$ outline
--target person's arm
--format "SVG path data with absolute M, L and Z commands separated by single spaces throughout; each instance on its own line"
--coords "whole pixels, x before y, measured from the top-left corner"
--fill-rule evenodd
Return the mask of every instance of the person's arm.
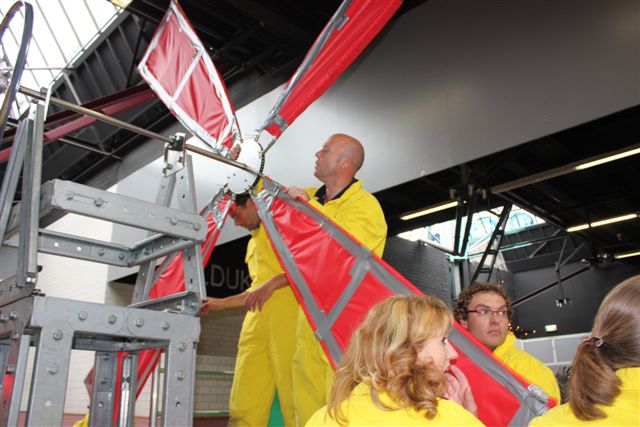
M 300 198 L 307 201 L 311 198 L 309 196 L 305 191 L 305 190 L 295 187 L 288 187 L 284 189 L 286 190 L 285 191 L 288 195 L 294 199 L 299 198 Z
M 274 291 L 289 285 L 285 274 L 281 273 L 271 278 L 255 289 L 246 297 L 245 306 L 252 311 L 261 310 L 265 302 L 270 298 Z
M 200 308 L 200 314 L 205 315 L 213 311 L 217 311 L 227 309 L 240 307 L 244 306 L 249 292 L 245 291 L 242 293 L 227 297 L 223 298 L 207 298 Z

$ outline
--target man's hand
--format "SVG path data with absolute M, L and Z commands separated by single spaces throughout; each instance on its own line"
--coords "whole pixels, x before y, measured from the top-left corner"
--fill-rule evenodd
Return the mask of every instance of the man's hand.
M 237 160 L 241 151 L 241 147 L 240 144 L 235 144 L 231 149 L 228 154 L 227 157 L 231 160 Z
M 266 301 L 270 298 L 274 291 L 274 288 L 267 283 L 261 286 L 250 292 L 246 299 L 245 304 L 248 310 L 253 311 L 260 311 Z
M 299 188 L 295 187 L 289 187 L 285 189 L 285 192 L 291 197 L 295 199 L 300 198 L 304 200 L 309 200 L 307 193 L 303 190 Z
M 467 379 L 463 372 L 452 364 L 449 369 L 445 374 L 446 389 L 445 396 L 448 400 L 454 401 L 462 406 L 477 417 L 477 406 Z
M 218 298 L 208 298 L 202 305 L 200 309 L 200 315 L 207 315 L 209 312 L 221 310 L 225 308 L 224 299 Z

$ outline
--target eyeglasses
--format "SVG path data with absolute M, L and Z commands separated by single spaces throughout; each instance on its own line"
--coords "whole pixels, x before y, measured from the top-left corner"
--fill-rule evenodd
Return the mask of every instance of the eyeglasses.
M 482 309 L 478 309 L 476 310 L 468 310 L 465 312 L 470 313 L 475 313 L 480 317 L 488 317 L 493 314 L 498 315 L 496 316 L 500 318 L 504 318 L 508 317 L 509 312 L 506 310 L 494 310 Z

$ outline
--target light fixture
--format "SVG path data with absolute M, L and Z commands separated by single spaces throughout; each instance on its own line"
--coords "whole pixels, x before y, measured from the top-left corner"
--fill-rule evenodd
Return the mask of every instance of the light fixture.
M 580 164 L 575 167 L 576 170 L 582 170 L 596 166 L 613 161 L 628 157 L 633 155 L 640 154 L 640 148 L 634 148 L 636 149 L 629 150 L 599 159 Z
M 584 224 L 573 226 L 566 229 L 567 232 L 573 232 L 587 229 L 609 224 L 623 221 L 637 218 L 639 214 L 635 213 L 631 213 L 633 214 L 628 214 L 616 217 L 606 219 Z
M 402 216 L 399 218 L 402 220 L 408 220 L 427 215 L 436 212 L 448 209 L 454 207 L 458 206 L 458 201 L 448 201 L 442 203 L 425 208 Z
M 574 226 L 567 228 L 566 232 L 573 232 L 587 229 L 591 226 L 588 224 L 583 224 L 575 226 Z
M 557 325 L 555 324 L 549 324 L 544 326 L 545 330 L 545 332 L 556 332 L 557 330 Z
M 619 253 L 614 255 L 614 259 L 621 259 L 628 258 L 636 256 L 640 256 L 640 250 L 634 250 L 636 251 L 632 251 L 623 253 Z

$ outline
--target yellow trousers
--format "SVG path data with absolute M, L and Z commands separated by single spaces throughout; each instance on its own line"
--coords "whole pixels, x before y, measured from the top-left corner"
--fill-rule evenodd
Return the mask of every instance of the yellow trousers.
M 267 425 L 276 389 L 278 393 L 279 401 L 286 426 L 295 426 L 295 416 L 292 391 L 292 361 L 295 348 L 295 334 L 298 305 L 290 287 L 285 287 L 274 292 L 260 312 L 247 312 L 242 328 L 238 345 L 238 352 L 230 399 L 230 426 L 243 426 L 258 427 Z
M 296 331 L 296 347 L 293 362 L 293 388 L 296 423 L 297 427 L 303 427 L 316 411 L 326 405 L 334 378 L 334 371 L 321 346 L 314 335 L 310 325 L 301 308 L 298 314 L 298 323 Z

